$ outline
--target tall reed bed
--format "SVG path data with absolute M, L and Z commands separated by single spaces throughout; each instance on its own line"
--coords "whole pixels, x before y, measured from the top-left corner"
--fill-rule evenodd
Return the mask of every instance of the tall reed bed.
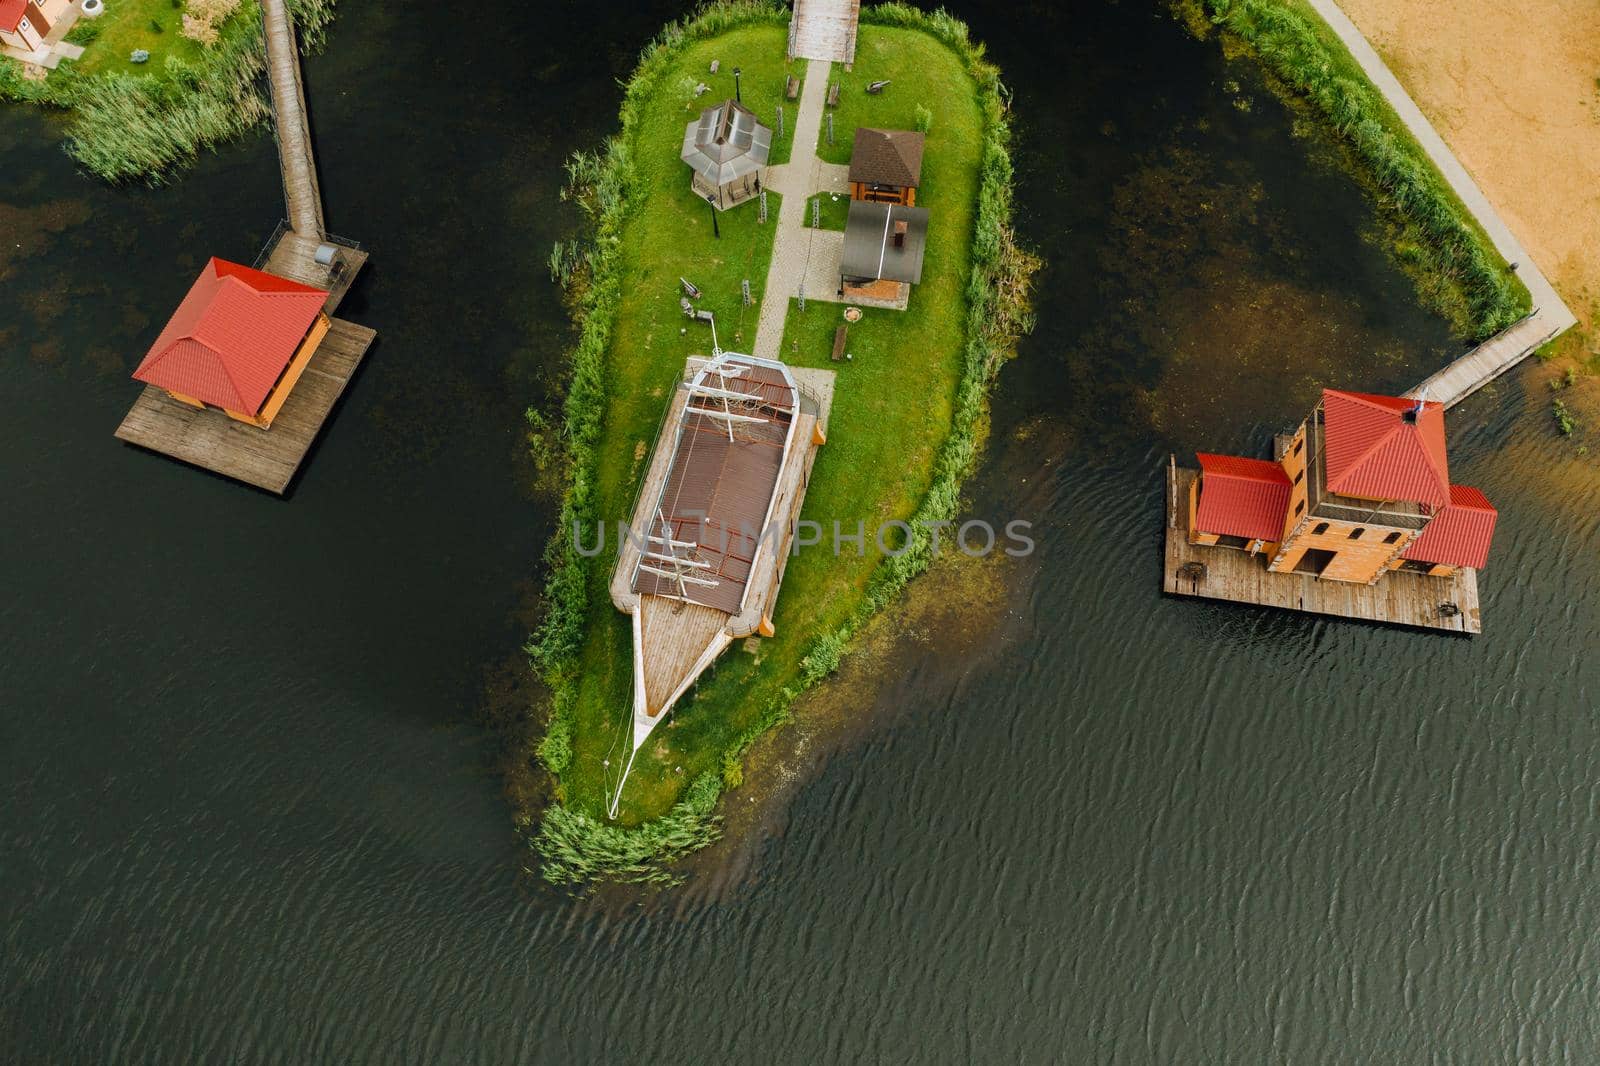
M 1475 339 L 1485 338 L 1512 324 L 1529 310 L 1530 296 L 1406 128 L 1332 32 L 1299 0 L 1179 0 L 1177 8 L 1196 28 L 1213 23 L 1248 50 L 1296 96 L 1308 103 L 1339 135 L 1378 194 L 1381 208 L 1400 229 L 1394 248 L 1428 305 L 1450 319 L 1460 333 Z
M 572 355 L 564 428 L 569 470 L 557 534 L 547 547 L 546 619 L 526 649 L 552 694 L 551 723 L 538 753 L 557 780 L 556 797 L 536 828 L 527 823 L 545 880 L 566 886 L 611 881 L 669 884 L 677 879 L 666 866 L 718 837 L 716 804 L 723 788 L 738 786 L 740 757 L 764 733 L 787 719 L 797 696 L 833 672 L 861 627 L 932 561 L 926 525 L 955 515 L 961 483 L 972 470 L 986 433 L 989 391 L 1000 366 L 1032 324 L 1027 283 L 1038 261 L 1017 247 L 1011 229 L 1012 170 L 1005 93 L 997 70 L 969 38 L 966 26 L 943 10 L 930 14 L 897 2 L 862 9 L 862 23 L 917 29 L 931 35 L 955 52 L 976 84 L 984 121 L 979 202 L 967 291 L 968 313 L 962 372 L 950 431 L 937 460 L 933 481 L 911 523 L 919 531 L 905 553 L 885 560 L 874 573 L 863 601 L 842 626 L 813 642 L 797 676 L 724 753 L 721 776 L 708 773 L 695 780 L 668 814 L 635 827 L 612 826 L 563 804 L 558 777 L 570 761 L 581 643 L 588 614 L 592 563 L 579 555 L 567 531 L 596 525 L 597 446 L 605 408 L 604 361 L 620 305 L 622 229 L 630 211 L 637 207 L 642 187 L 631 152 L 646 100 L 682 46 L 751 22 L 786 20 L 787 8 L 767 0 L 710 4 L 691 19 L 670 25 L 644 49 L 621 108 L 622 131 L 597 155 L 576 156 L 569 169 L 570 189 L 588 215 L 593 235 L 587 250 L 557 253 L 564 272 L 579 278 L 576 309 L 581 331 Z
M 248 1 L 224 26 L 218 40 L 195 63 L 168 59 L 164 77 L 110 73 L 78 77 L 67 63 L 43 82 L 24 82 L 15 63 L 0 62 L 0 96 L 74 109 L 76 116 L 65 147 L 88 171 L 110 182 L 143 181 L 155 184 L 176 169 L 193 162 L 200 151 L 239 136 L 267 120 L 271 113 L 264 89 L 265 50 L 258 4 Z M 303 50 L 320 48 L 334 14 L 335 0 L 288 0 Z

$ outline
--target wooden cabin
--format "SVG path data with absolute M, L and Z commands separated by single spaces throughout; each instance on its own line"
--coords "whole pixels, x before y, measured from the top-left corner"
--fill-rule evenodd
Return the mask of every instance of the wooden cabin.
M 1495 509 L 1478 489 L 1449 483 L 1443 406 L 1411 399 L 1325 389 L 1320 404 L 1284 443 L 1276 462 L 1200 453 L 1201 474 L 1189 487 L 1189 543 L 1239 549 L 1266 557 L 1269 572 L 1312 575 L 1319 580 L 1373 585 L 1392 570 L 1405 570 L 1445 578 L 1460 568 L 1479 569 L 1485 564 L 1497 517 Z
M 919 183 L 925 140 L 923 133 L 911 131 L 858 128 L 855 133 L 848 177 L 852 200 L 914 206 Z
M 53 29 L 66 18 L 72 7 L 72 0 L 0 0 L 0 43 L 28 52 L 39 50 Z
M 329 291 L 212 257 L 132 377 L 165 390 L 173 399 L 196 408 L 221 410 L 232 419 L 264 430 L 269 428 L 329 330 L 330 321 L 324 310 Z

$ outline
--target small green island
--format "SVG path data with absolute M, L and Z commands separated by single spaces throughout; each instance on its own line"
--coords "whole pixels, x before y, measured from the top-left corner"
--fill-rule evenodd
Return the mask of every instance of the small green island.
M 559 530 L 550 547 L 546 619 L 528 649 L 551 694 L 547 726 L 536 752 L 553 781 L 549 806 L 519 812 L 549 882 L 670 882 L 669 863 L 716 838 L 718 797 L 742 784 L 742 759 L 757 739 L 785 721 L 798 694 L 832 673 L 860 626 L 891 602 L 932 557 L 927 524 L 951 519 L 986 432 L 989 387 L 1029 322 L 1027 284 L 1037 262 L 1012 240 L 1008 114 L 999 75 L 958 19 L 893 3 L 861 8 L 848 42 L 850 63 L 797 57 L 787 6 L 753 2 L 715 4 L 666 29 L 644 51 L 621 104 L 621 131 L 601 151 L 572 159 L 568 195 L 586 215 L 586 235 L 555 247 L 550 266 L 567 286 L 578 332 L 562 426 L 529 414 L 539 447 L 562 450 L 567 476 Z M 825 529 L 868 530 L 859 551 L 852 541 L 836 554 L 828 544 L 790 554 L 768 636 L 735 642 L 677 703 L 641 748 L 620 795 L 635 677 L 629 621 L 607 595 L 618 555 L 616 523 L 629 521 L 668 404 L 690 358 L 710 356 L 715 343 L 732 352 L 770 352 L 798 374 L 830 367 L 836 376 L 826 436 L 805 490 L 803 518 Z M 684 163 L 697 119 L 714 125 L 726 111 L 770 138 L 764 186 L 743 179 L 721 188 Z M 884 248 L 908 239 L 922 257 L 914 285 L 850 265 L 820 277 L 817 263 L 852 239 L 841 231 L 853 209 L 883 218 Z M 868 150 L 911 174 L 867 187 L 850 168 L 859 129 L 878 139 Z M 789 292 L 784 263 L 798 255 L 797 286 Z M 879 545 L 872 531 L 893 520 L 898 532 Z M 766 291 L 770 277 L 785 277 L 784 290 Z

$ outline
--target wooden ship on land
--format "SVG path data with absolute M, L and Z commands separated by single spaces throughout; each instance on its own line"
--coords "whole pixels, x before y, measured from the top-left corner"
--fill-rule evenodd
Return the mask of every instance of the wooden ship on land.
M 772 615 L 817 449 L 824 443 L 833 372 L 794 370 L 781 362 L 716 349 L 711 358 L 691 358 L 671 400 L 610 585 L 614 605 L 632 618 L 633 684 L 630 751 L 609 807 L 613 816 L 637 751 L 693 683 L 734 640 L 754 635 L 774 636 Z

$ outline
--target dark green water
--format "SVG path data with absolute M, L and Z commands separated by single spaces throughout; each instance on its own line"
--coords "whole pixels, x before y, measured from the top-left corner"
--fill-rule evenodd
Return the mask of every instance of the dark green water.
M 0 672 L 0 1060 L 6 1063 L 760 1061 L 1172 1063 L 1583 1063 L 1597 1060 L 1597 701 L 1596 480 L 1515 380 L 1451 414 L 1452 470 L 1502 507 L 1501 531 L 1483 586 L 1486 636 L 1473 641 L 1166 599 L 1158 594 L 1161 467 L 1169 450 L 1261 448 L 1328 384 L 1406 388 L 1456 349 L 1380 252 L 1362 195 L 1251 75 L 1138 3 L 964 12 L 1016 87 L 1022 226 L 1045 255 L 1037 332 L 1002 379 L 990 457 L 973 488 L 973 513 L 1032 518 L 1040 551 L 1004 574 L 1010 606 L 978 633 L 922 632 L 893 651 L 852 741 L 819 757 L 735 884 L 703 869 L 689 892 L 579 903 L 526 884 L 480 716 L 523 698 L 517 665 L 550 511 L 525 492 L 520 410 L 548 395 L 566 326 L 542 264 L 570 219 L 554 206 L 562 156 L 611 130 L 620 76 L 667 9 L 507 8 L 489 33 L 447 51 L 415 8 L 351 5 L 309 73 L 331 226 L 374 249 L 350 312 L 382 338 L 287 503 L 120 446 L 109 435 L 136 392 L 126 376 L 207 254 L 249 258 L 281 211 L 270 142 L 234 146 L 161 192 L 112 192 L 77 177 L 34 112 L 0 110 L 0 251 L 5 585 Z

